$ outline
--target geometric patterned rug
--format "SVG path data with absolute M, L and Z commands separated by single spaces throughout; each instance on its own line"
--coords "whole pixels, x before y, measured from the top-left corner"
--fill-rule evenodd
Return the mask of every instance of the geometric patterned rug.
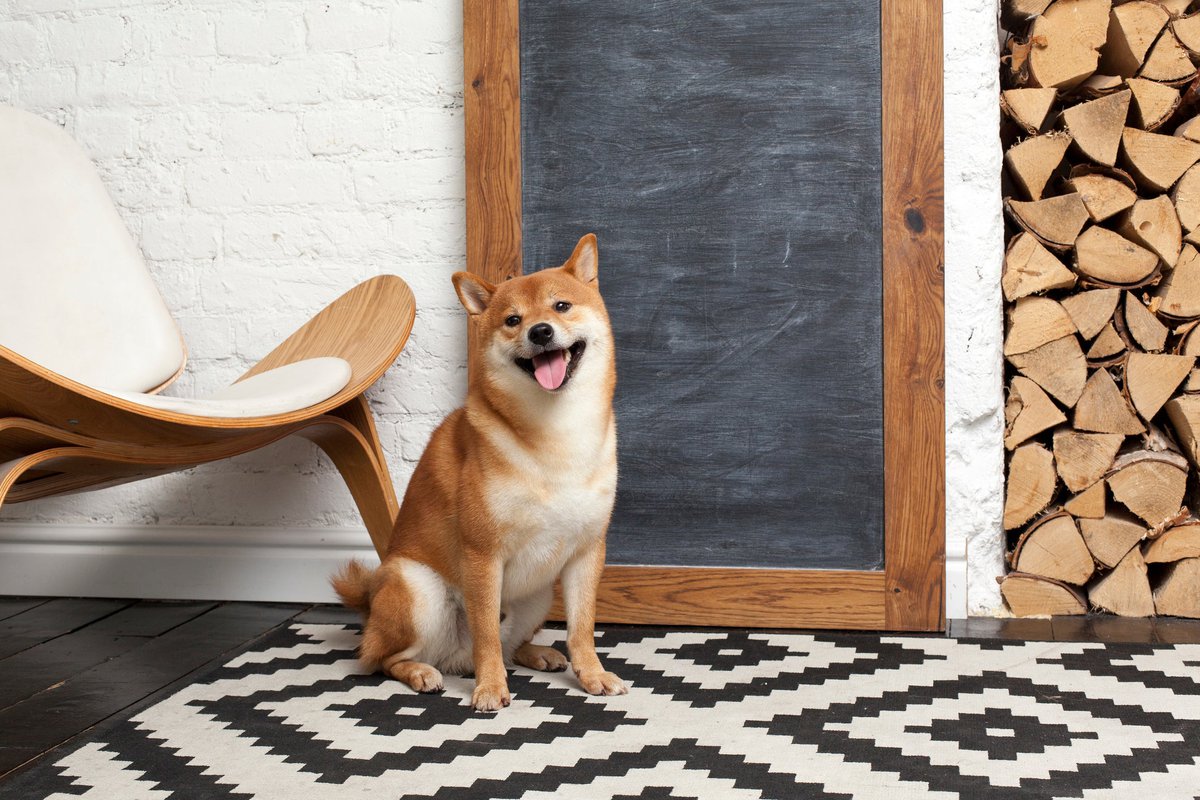
M 166 700 L 103 730 L 65 754 L 54 754 L 0 787 L 4 796 L 138 800 L 294 800 L 424 798 L 443 800 L 738 800 L 754 798 L 1095 798 L 1172 800 L 1200 794 L 1200 645 L 1168 646 L 957 640 L 940 637 L 673 630 L 614 626 L 599 631 L 596 644 L 607 667 L 627 681 L 629 695 L 608 698 L 583 695 L 570 673 L 510 672 L 511 706 L 495 715 L 476 714 L 469 705 L 472 681 L 448 676 L 444 695 L 418 695 L 396 681 L 361 673 L 354 656 L 357 626 L 297 623 L 274 634 Z M 540 632 L 538 642 L 562 644 L 562 630 Z

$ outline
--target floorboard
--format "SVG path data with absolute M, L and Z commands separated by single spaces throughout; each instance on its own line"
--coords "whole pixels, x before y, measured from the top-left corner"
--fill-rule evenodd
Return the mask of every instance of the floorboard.
M 145 644 L 148 638 L 162 635 L 173 628 L 214 608 L 217 603 L 152 603 L 142 602 L 127 607 L 90 625 L 26 649 L 0 661 L 0 711 L 70 678 L 86 670 Z
M 0 621 L 24 612 L 44 603 L 48 601 L 47 598 L 16 598 L 0 597 Z
M 341 606 L 321 605 L 309 609 L 297 615 L 293 620 L 298 623 L 311 624 L 359 624 L 362 620 L 361 615 L 355 611 Z
M 0 711 L 0 776 L 30 760 L 28 749 L 45 752 L 132 705 L 157 690 L 286 622 L 305 607 L 293 605 L 230 603 L 219 606 L 156 637 L 143 639 L 142 644 Z
M 83 627 L 130 605 L 132 601 L 97 599 L 59 599 L 49 601 L 0 622 L 0 658 L 5 658 L 41 643 Z

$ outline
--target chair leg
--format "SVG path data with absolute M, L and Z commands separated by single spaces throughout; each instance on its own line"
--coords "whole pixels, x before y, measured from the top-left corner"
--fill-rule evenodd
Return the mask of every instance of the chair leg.
M 387 553 L 398 510 L 398 505 L 386 463 L 376 459 L 377 439 L 374 444 L 363 435 L 360 429 L 343 418 L 326 416 L 313 420 L 312 424 L 294 432 L 318 445 L 331 459 L 345 481 L 356 503 L 375 548 L 381 559 Z
M 385 474 L 388 473 L 386 456 L 383 451 L 373 416 L 364 393 L 360 394 L 350 401 L 331 412 L 332 415 L 341 417 L 351 423 L 362 435 L 371 446 L 377 462 L 383 467 Z M 394 490 L 389 478 L 388 485 L 390 490 L 392 503 L 398 505 Z
M 26 473 L 39 467 L 47 462 L 62 458 L 63 456 L 76 454 L 80 452 L 80 448 L 65 447 L 47 449 L 4 463 L 0 465 L 0 509 L 2 507 L 19 480 Z

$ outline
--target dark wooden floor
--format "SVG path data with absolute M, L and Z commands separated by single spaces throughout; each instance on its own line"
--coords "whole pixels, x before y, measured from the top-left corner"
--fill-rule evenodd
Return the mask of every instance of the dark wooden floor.
M 340 607 L 291 604 L 142 601 L 99 599 L 0 598 L 0 779 L 112 717 L 123 718 L 185 686 L 193 675 L 223 661 L 276 628 L 291 621 L 315 623 L 356 623 L 357 615 Z M 1200 622 L 1170 619 L 1136 620 L 1106 617 L 1041 620 L 952 620 L 947 635 L 957 638 L 1138 643 L 1200 643 Z
M 115 715 L 126 716 L 187 684 L 191 675 L 222 660 L 289 620 L 305 617 L 310 605 L 249 603 L 163 602 L 98 599 L 0 598 L 0 776 L 5 775 Z

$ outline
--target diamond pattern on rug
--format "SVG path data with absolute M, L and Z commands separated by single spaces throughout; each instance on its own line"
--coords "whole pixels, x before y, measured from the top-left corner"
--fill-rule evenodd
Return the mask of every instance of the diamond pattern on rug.
M 492 716 L 470 709 L 471 679 L 448 677 L 443 695 L 417 695 L 396 681 L 362 673 L 354 658 L 358 629 L 340 625 L 299 624 L 280 631 L 176 694 L 0 787 L 22 798 L 106 798 L 307 800 L 410 797 L 449 800 L 755 800 L 762 798 L 1129 798 L 1193 798 L 1200 789 L 1200 647 L 963 641 L 931 637 L 605 628 L 596 643 L 608 666 L 631 684 L 628 696 L 604 698 L 583 695 L 570 673 L 537 673 L 518 668 L 509 675 L 513 706 Z M 540 643 L 562 645 L 562 630 L 541 632 Z

